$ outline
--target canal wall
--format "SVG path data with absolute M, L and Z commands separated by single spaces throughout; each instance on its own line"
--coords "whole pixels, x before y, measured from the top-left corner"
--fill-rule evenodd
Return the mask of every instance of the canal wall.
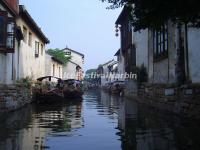
M 174 113 L 179 115 L 183 117 L 193 118 L 196 119 L 200 119 L 200 85 L 184 85 L 180 87 L 175 86 L 177 85 L 155 84 L 146 84 L 141 86 L 141 87 L 138 91 L 137 101 L 148 104 L 154 107 L 165 111 Z
M 12 111 L 18 109 L 31 102 L 32 102 L 32 95 L 31 88 L 21 85 L 0 85 L 0 113 L 2 113 Z
M 125 88 L 124 93 L 125 97 L 128 97 L 126 98 L 137 96 L 138 90 L 137 82 L 133 80 L 129 79 L 125 80 Z

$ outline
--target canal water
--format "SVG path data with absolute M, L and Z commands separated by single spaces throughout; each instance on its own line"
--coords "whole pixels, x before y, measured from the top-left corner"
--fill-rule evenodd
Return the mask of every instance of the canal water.
M 182 121 L 175 117 L 169 115 L 165 115 L 153 109 L 143 105 L 138 104 L 134 100 L 130 100 L 117 97 L 113 97 L 101 91 L 91 91 L 85 93 L 83 100 L 72 100 L 62 104 L 46 105 L 36 105 L 32 104 L 14 112 L 0 116 L 0 150 L 39 150 L 43 149 L 60 150 L 200 150 L 200 130 L 198 124 L 192 122 Z

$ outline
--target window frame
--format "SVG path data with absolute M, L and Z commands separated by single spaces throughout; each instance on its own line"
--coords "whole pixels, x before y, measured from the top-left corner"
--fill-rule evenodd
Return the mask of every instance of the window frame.
M 168 26 L 169 25 L 165 24 L 158 30 L 153 30 L 153 51 L 154 61 L 159 61 L 164 59 L 168 57 L 168 51 L 169 45 L 168 47 L 169 42 L 168 27 Z
M 64 55 L 70 56 L 71 54 L 71 52 L 69 51 L 64 53 L 66 54 Z
M 6 11 L 0 11 L 0 16 L 4 18 L 3 19 L 6 21 L 2 24 L 4 24 L 4 29 L 3 30 L 4 34 L 3 32 L 4 36 L 3 34 L 3 40 L 2 45 L 0 42 L 0 50 L 2 51 L 6 50 L 7 35 L 7 29 L 8 15 Z
M 6 47 L 8 52 L 14 52 L 15 46 L 15 38 L 16 32 L 15 34 L 16 29 L 16 25 L 15 20 L 14 18 L 10 18 L 9 16 L 7 23 L 7 28 L 9 23 L 13 23 L 14 27 L 13 28 L 13 32 L 9 32 L 7 31 L 6 43 Z M 12 40 L 13 44 L 12 42 L 13 47 L 8 47 L 7 42 L 9 36 L 13 37 L 12 38 Z
M 35 41 L 35 58 L 38 58 L 39 56 L 39 44 L 41 44 L 37 41 Z
M 31 48 L 32 47 L 32 43 L 33 39 L 32 41 L 33 37 L 33 36 L 32 32 L 29 31 L 28 34 L 28 44 Z
M 16 25 L 15 18 L 11 17 L 8 17 L 8 15 L 7 11 L 4 11 L 0 10 L 0 16 L 2 16 L 3 17 L 5 22 L 3 23 L 4 25 L 4 30 L 3 28 L 4 33 L 3 38 L 3 42 L 4 43 L 0 44 L 0 52 L 7 53 L 14 53 L 15 47 L 15 42 L 16 32 L 15 34 L 16 29 Z M 13 31 L 11 32 L 7 32 L 9 31 L 8 29 L 10 28 L 8 28 L 10 24 L 13 25 L 13 29 L 12 27 L 10 31 Z M 8 41 L 9 37 L 12 42 L 11 44 L 13 45 L 8 45 Z
M 27 43 L 28 41 L 28 31 L 27 27 L 23 26 L 23 32 L 24 40 L 23 38 L 24 43 Z M 24 33 L 26 30 L 26 34 Z

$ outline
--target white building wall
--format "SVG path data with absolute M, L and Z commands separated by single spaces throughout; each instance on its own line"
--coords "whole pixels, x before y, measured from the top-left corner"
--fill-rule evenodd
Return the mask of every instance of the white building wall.
M 110 77 L 109 81 L 112 82 L 117 81 L 115 80 L 120 80 L 118 77 L 118 72 L 112 72 L 114 73 L 110 73 Z M 116 68 L 118 68 L 118 63 L 117 63 L 113 65 L 113 69 Z
M 135 44 L 136 48 L 136 66 L 140 67 L 143 63 L 146 68 L 148 65 L 148 30 L 144 30 L 140 32 L 133 32 L 133 44 Z
M 153 32 L 149 31 L 149 62 L 148 66 L 149 74 L 149 78 L 151 83 L 175 83 L 176 81 L 176 74 L 175 70 L 176 68 L 177 54 L 177 50 L 179 41 L 177 26 L 173 25 L 169 21 L 168 33 L 169 31 L 168 40 L 169 38 L 168 49 L 168 58 L 165 59 L 160 61 L 156 62 L 153 61 L 153 48 L 152 44 L 153 44 L 152 38 L 153 39 L 152 33 Z M 188 46 L 188 59 L 189 73 L 189 77 L 193 84 L 194 83 L 200 83 L 200 63 L 199 65 L 200 51 L 199 45 L 200 39 L 200 30 L 196 28 L 189 27 L 188 30 L 188 42 L 187 40 Z M 182 29 L 183 34 L 185 34 L 184 28 Z M 185 59 L 186 61 L 186 56 Z
M 45 75 L 45 43 L 40 40 L 40 39 L 30 28 L 21 18 L 18 18 L 17 21 L 17 25 L 21 27 L 21 28 L 23 32 L 23 27 L 26 27 L 27 31 L 27 40 L 26 42 L 22 41 L 21 42 L 19 57 L 20 58 L 19 65 L 20 66 L 19 70 L 19 78 L 31 77 L 34 80 Z M 39 53 L 39 57 L 35 57 L 35 43 L 36 41 L 40 43 Z M 32 36 L 32 39 L 31 46 L 28 45 L 29 32 L 31 32 Z M 42 54 L 41 47 L 41 43 L 43 46 L 43 52 Z
M 124 57 L 121 50 L 120 51 L 118 63 L 118 73 L 120 74 L 124 74 L 125 72 L 125 62 Z M 124 80 L 124 79 L 123 78 L 123 80 Z
M 77 79 L 77 75 L 76 70 L 77 65 L 71 62 L 69 62 L 66 64 L 67 65 L 63 67 L 63 78 L 66 79 Z
M 64 52 L 71 52 L 71 60 L 66 64 L 68 65 L 63 66 L 63 78 L 66 79 L 77 79 L 77 71 L 76 69 L 77 65 L 81 67 L 83 71 L 83 65 L 84 61 L 83 63 L 84 59 L 83 56 L 75 52 L 71 51 L 67 49 L 65 49 Z
M 72 51 L 71 56 L 71 61 L 77 64 L 82 68 L 83 68 L 83 60 L 82 56 L 76 53 L 73 53 Z
M 63 51 L 66 52 L 71 52 L 71 61 L 77 64 L 82 68 L 83 68 L 83 63 L 84 59 L 83 61 L 83 56 L 79 54 L 74 52 L 67 49 Z
M 53 60 L 52 61 L 52 56 L 48 54 L 44 54 L 46 55 L 45 58 L 46 56 L 45 61 L 45 76 L 52 76 L 57 77 L 62 79 L 63 77 L 62 73 L 63 71 L 63 65 Z M 54 67 L 54 72 L 53 69 L 53 65 Z
M 107 83 L 109 83 L 117 80 L 117 73 L 113 73 L 109 72 L 108 66 L 112 65 L 112 68 L 117 68 L 118 66 L 118 61 L 116 64 L 116 61 L 112 60 L 114 61 L 110 61 L 112 62 L 106 64 L 102 66 L 103 68 L 103 75 L 101 77 L 101 86 L 103 86 Z
M 101 76 L 101 86 L 103 86 L 110 81 L 109 80 L 106 76 L 107 76 L 109 72 L 108 67 L 108 65 L 104 65 L 103 68 L 103 76 Z
M 177 33 L 176 28 L 170 21 L 168 24 L 168 41 L 169 39 L 168 46 L 168 57 L 164 59 L 162 59 L 158 61 L 154 61 L 153 54 L 154 56 L 153 41 L 153 34 L 152 30 L 149 30 L 148 35 L 148 70 L 149 82 L 152 83 L 160 83 L 164 84 L 171 83 L 175 83 L 176 81 L 175 69 L 176 65 L 176 60 L 177 42 Z
M 188 28 L 188 50 L 189 66 L 189 70 L 190 78 L 192 81 L 192 83 L 200 83 L 200 45 L 199 47 L 200 41 L 200 30 L 196 28 Z

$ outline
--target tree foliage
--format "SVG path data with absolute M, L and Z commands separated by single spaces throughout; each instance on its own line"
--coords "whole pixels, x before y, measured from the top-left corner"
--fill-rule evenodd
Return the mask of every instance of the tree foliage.
M 48 49 L 47 52 L 48 54 L 54 57 L 60 61 L 64 64 L 66 65 L 71 58 L 71 56 L 66 56 L 65 52 L 61 51 L 61 50 L 57 48 L 55 49 Z
M 143 29 L 150 28 L 157 29 L 167 21 L 170 20 L 174 22 L 175 23 L 181 23 L 179 24 L 186 23 L 192 23 L 190 24 L 196 27 L 200 27 L 200 13 L 199 0 L 100 0 L 103 2 L 107 2 L 111 4 L 109 8 L 112 9 L 118 8 L 126 5 L 128 7 L 132 7 L 131 16 L 132 21 L 135 31 L 137 31 Z

